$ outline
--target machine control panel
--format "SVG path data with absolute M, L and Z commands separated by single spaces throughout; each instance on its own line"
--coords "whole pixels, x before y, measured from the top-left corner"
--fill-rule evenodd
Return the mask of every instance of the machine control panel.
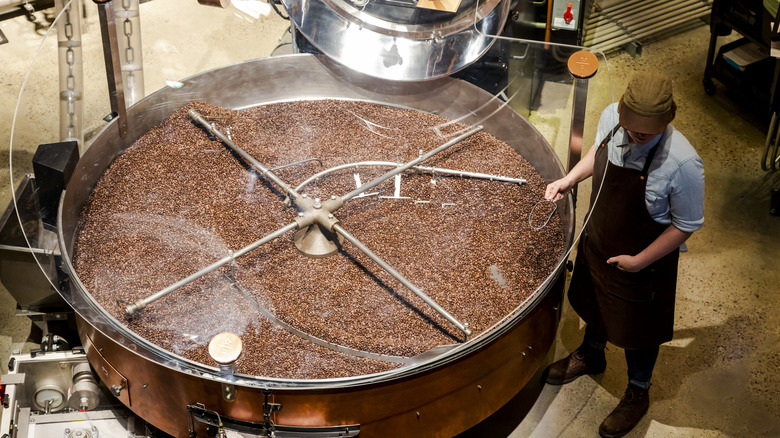
M 552 29 L 559 30 L 577 30 L 579 24 L 581 1 L 577 0 L 553 0 L 551 23 Z

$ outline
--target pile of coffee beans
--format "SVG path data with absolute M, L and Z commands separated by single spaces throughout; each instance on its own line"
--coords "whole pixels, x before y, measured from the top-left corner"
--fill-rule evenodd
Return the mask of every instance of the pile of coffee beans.
M 198 102 L 189 103 L 139 139 L 113 162 L 95 187 L 80 216 L 74 253 L 76 272 L 91 295 L 112 317 L 155 345 L 186 358 L 215 367 L 206 348 L 213 335 L 228 331 L 240 335 L 245 351 L 235 364 L 239 373 L 276 378 L 313 379 L 344 377 L 380 372 L 403 366 L 398 359 L 415 356 L 439 345 L 464 342 L 463 333 L 356 247 L 345 241 L 338 252 L 325 258 L 309 258 L 295 248 L 292 231 L 250 252 L 153 303 L 132 318 L 124 314 L 123 305 L 147 297 L 294 221 L 298 210 L 285 202 L 285 193 L 187 116 L 188 109 L 195 109 L 263 165 L 273 171 L 293 188 L 319 171 L 341 165 L 369 161 L 406 163 L 470 128 L 430 113 L 357 101 L 321 100 L 278 103 L 237 111 Z M 348 201 L 333 214 L 345 229 L 462 323 L 468 323 L 476 337 L 523 304 L 554 270 L 564 249 L 562 225 L 557 213 L 541 229 L 534 224 L 551 213 L 542 202 L 545 184 L 535 169 L 508 145 L 483 131 L 424 161 L 424 166 L 523 178 L 527 185 L 409 170 Z M 327 174 L 299 189 L 311 198 L 341 196 L 389 171 L 391 166 L 353 166 Z

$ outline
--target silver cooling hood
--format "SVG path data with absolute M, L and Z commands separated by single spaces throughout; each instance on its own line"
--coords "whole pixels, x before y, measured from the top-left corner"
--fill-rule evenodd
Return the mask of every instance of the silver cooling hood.
M 510 6 L 510 0 L 462 0 L 456 12 L 447 12 L 417 7 L 417 0 L 282 0 L 297 30 L 318 49 L 332 59 L 354 70 L 379 78 L 402 81 L 415 81 L 433 79 L 452 74 L 466 67 L 481 57 L 490 47 L 505 24 Z

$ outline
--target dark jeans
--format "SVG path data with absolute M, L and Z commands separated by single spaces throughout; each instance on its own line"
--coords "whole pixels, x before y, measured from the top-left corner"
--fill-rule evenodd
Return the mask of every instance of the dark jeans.
M 629 383 L 646 389 L 650 387 L 650 382 L 659 351 L 659 347 L 649 348 L 650 349 L 634 350 L 625 349 L 625 355 L 628 369 Z M 603 350 L 606 346 L 607 340 L 589 326 L 587 326 L 581 348 L 593 351 Z

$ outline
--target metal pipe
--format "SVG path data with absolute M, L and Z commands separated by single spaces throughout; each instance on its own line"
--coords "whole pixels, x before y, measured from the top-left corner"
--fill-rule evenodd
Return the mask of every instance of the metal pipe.
M 136 312 L 144 308 L 151 303 L 160 299 L 174 291 L 221 267 L 222 266 L 233 261 L 238 257 L 288 232 L 297 228 L 297 223 L 293 222 L 238 250 L 202 269 L 179 281 L 143 299 L 133 302 L 125 307 L 125 312 L 128 316 L 132 316 Z
M 631 15 L 627 18 L 620 21 L 627 27 L 638 22 L 644 25 L 651 25 L 647 20 L 657 20 L 658 17 L 663 16 L 668 16 L 670 12 L 678 14 L 691 9 L 702 8 L 702 4 L 696 0 L 689 0 L 685 1 L 681 1 L 672 6 L 652 9 L 646 13 Z
M 779 129 L 775 137 L 775 141 L 773 150 L 770 157 L 771 162 L 770 163 L 770 167 L 773 172 L 778 170 L 778 165 L 777 167 L 779 157 L 778 156 L 778 148 L 780 145 L 780 131 Z
M 462 323 L 454 317 L 437 303 L 378 256 L 356 238 L 343 229 L 340 225 L 336 224 L 333 229 L 351 243 L 364 253 L 386 271 L 419 297 L 431 307 L 435 310 L 464 333 L 467 339 L 472 333 L 467 323 Z
M 316 158 L 308 158 L 310 159 L 306 159 L 291 163 L 283 165 L 278 166 L 270 169 L 272 171 L 274 171 L 286 168 L 303 164 L 308 162 L 315 161 L 319 163 L 320 167 L 322 166 L 322 161 Z
M 441 152 L 465 139 L 470 137 L 482 130 L 483 126 L 480 125 L 456 137 L 432 150 L 385 174 L 358 188 L 350 192 L 342 197 L 344 202 L 380 184 L 390 178 L 424 161 L 437 153 Z
M 693 11 L 678 17 L 678 19 L 661 26 L 655 27 L 649 30 L 645 29 L 630 36 L 625 37 L 619 40 L 619 42 L 612 45 L 612 47 L 636 40 L 638 38 L 654 33 L 659 33 L 660 31 L 675 27 L 676 26 L 683 25 L 685 21 L 703 16 L 709 14 L 711 11 L 706 10 L 704 11 Z M 597 45 L 592 49 L 602 51 L 607 50 Z
M 610 7 L 602 9 L 602 13 L 610 19 L 620 18 L 625 16 L 643 12 L 647 10 L 672 4 L 680 0 L 652 0 L 648 1 L 639 0 L 641 1 L 627 2 L 620 2 Z
M 428 172 L 459 176 L 463 176 L 472 178 L 493 180 L 521 184 L 528 182 L 523 178 L 515 178 L 472 172 L 460 171 L 441 168 L 417 166 L 412 166 L 412 169 Z M 365 161 L 363 162 L 349 163 L 333 167 L 322 171 L 308 178 L 298 185 L 295 190 L 300 192 L 305 186 L 317 179 L 330 173 L 346 169 L 360 167 L 371 167 L 375 166 L 394 167 L 402 166 L 402 163 L 383 161 Z
M 583 29 L 584 32 L 594 27 L 599 26 L 602 21 L 610 22 L 614 21 L 614 17 L 618 12 L 612 12 L 615 11 L 620 11 L 624 6 L 627 7 L 632 6 L 637 3 L 641 5 L 646 3 L 646 0 L 633 0 L 625 2 L 621 2 L 615 5 L 603 7 L 597 12 L 595 12 L 588 17 L 588 24 Z
M 678 0 L 671 2 L 660 2 L 666 4 L 660 4 L 657 2 L 640 2 L 640 6 L 633 7 L 633 2 L 618 5 L 611 9 L 602 11 L 597 17 L 591 16 L 584 30 L 585 34 L 591 34 L 595 32 L 608 32 L 617 28 L 626 27 L 626 23 L 633 23 L 637 21 L 641 22 L 649 15 L 656 14 L 672 10 L 677 10 L 682 6 L 690 6 L 702 8 L 704 10 L 711 10 L 712 1 L 692 0 Z
M 702 7 L 696 0 L 681 3 L 686 6 L 669 7 L 660 9 L 654 9 L 645 14 L 640 14 L 607 26 L 603 29 L 597 29 L 594 34 L 585 39 L 584 45 L 596 45 L 617 35 L 623 34 L 627 32 L 632 33 L 633 28 L 639 27 L 641 28 L 650 27 L 657 22 L 678 16 L 682 13 Z M 639 26 L 633 26 L 639 21 Z
M 270 170 L 264 166 L 236 144 L 230 139 L 215 127 L 209 123 L 207 119 L 192 108 L 188 112 L 189 117 L 204 128 L 210 133 L 218 138 L 226 145 L 254 167 L 260 172 L 262 176 L 266 177 L 283 189 L 284 194 L 294 200 L 298 199 L 299 195 L 294 189 L 287 184 Z
M 0 250 L 7 251 L 11 251 L 23 253 L 27 253 L 47 255 L 54 255 L 54 250 L 48 249 L 28 247 L 25 246 L 23 247 L 11 245 L 0 244 Z
M 631 17 L 633 18 L 620 22 L 624 27 L 630 30 L 633 28 L 645 28 L 652 27 L 656 23 L 670 18 L 672 19 L 692 10 L 701 9 L 701 5 L 695 4 L 688 4 L 688 5 L 672 8 L 667 8 L 655 10 L 641 17 Z
M 610 8 L 601 9 L 600 15 L 605 19 L 611 21 L 616 21 L 624 17 L 629 16 L 643 15 L 646 10 L 654 10 L 660 7 L 668 9 L 669 5 L 673 7 L 678 5 L 682 2 L 689 2 L 704 3 L 700 0 L 693 0 L 649 1 L 639 0 L 631 2 L 621 2 Z M 596 24 L 596 22 L 589 21 L 589 24 Z
M 647 0 L 630 0 L 628 1 L 621 1 L 614 4 L 605 7 L 601 7 L 598 12 L 596 12 L 590 16 L 589 23 L 593 20 L 609 19 L 613 15 L 613 11 L 619 11 L 632 6 L 636 4 L 643 4 L 647 3 Z
M 767 171 L 776 171 L 777 169 L 776 164 L 778 160 L 778 150 L 780 143 L 780 129 L 777 129 L 778 113 L 774 112 L 772 115 L 769 128 L 765 142 L 765 149 L 762 156 L 761 165 L 762 170 Z M 772 141 L 774 137 L 774 146 Z
M 772 114 L 770 123 L 766 138 L 764 147 L 765 147 L 761 162 L 761 166 L 762 170 L 767 171 L 771 168 L 767 160 L 772 143 L 773 138 L 775 138 L 775 144 L 777 139 L 776 134 L 780 134 L 780 131 L 776 131 L 777 122 L 778 116 L 777 112 L 773 112 Z
M 574 97 L 572 105 L 572 117 L 570 129 L 570 145 L 567 163 L 568 171 L 571 171 L 576 164 L 580 161 L 583 147 L 584 125 L 585 112 L 587 101 L 588 79 L 574 77 Z M 575 187 L 575 195 L 574 199 L 576 200 L 576 184 Z
M 612 41 L 608 44 L 591 46 L 591 50 L 606 52 L 616 47 L 629 43 L 649 34 L 654 33 L 659 33 L 664 30 L 679 26 L 685 25 L 685 21 L 710 14 L 709 9 L 704 11 L 694 11 L 679 17 L 675 21 L 662 26 L 657 27 L 637 33 L 631 36 L 627 36 L 618 40 Z

